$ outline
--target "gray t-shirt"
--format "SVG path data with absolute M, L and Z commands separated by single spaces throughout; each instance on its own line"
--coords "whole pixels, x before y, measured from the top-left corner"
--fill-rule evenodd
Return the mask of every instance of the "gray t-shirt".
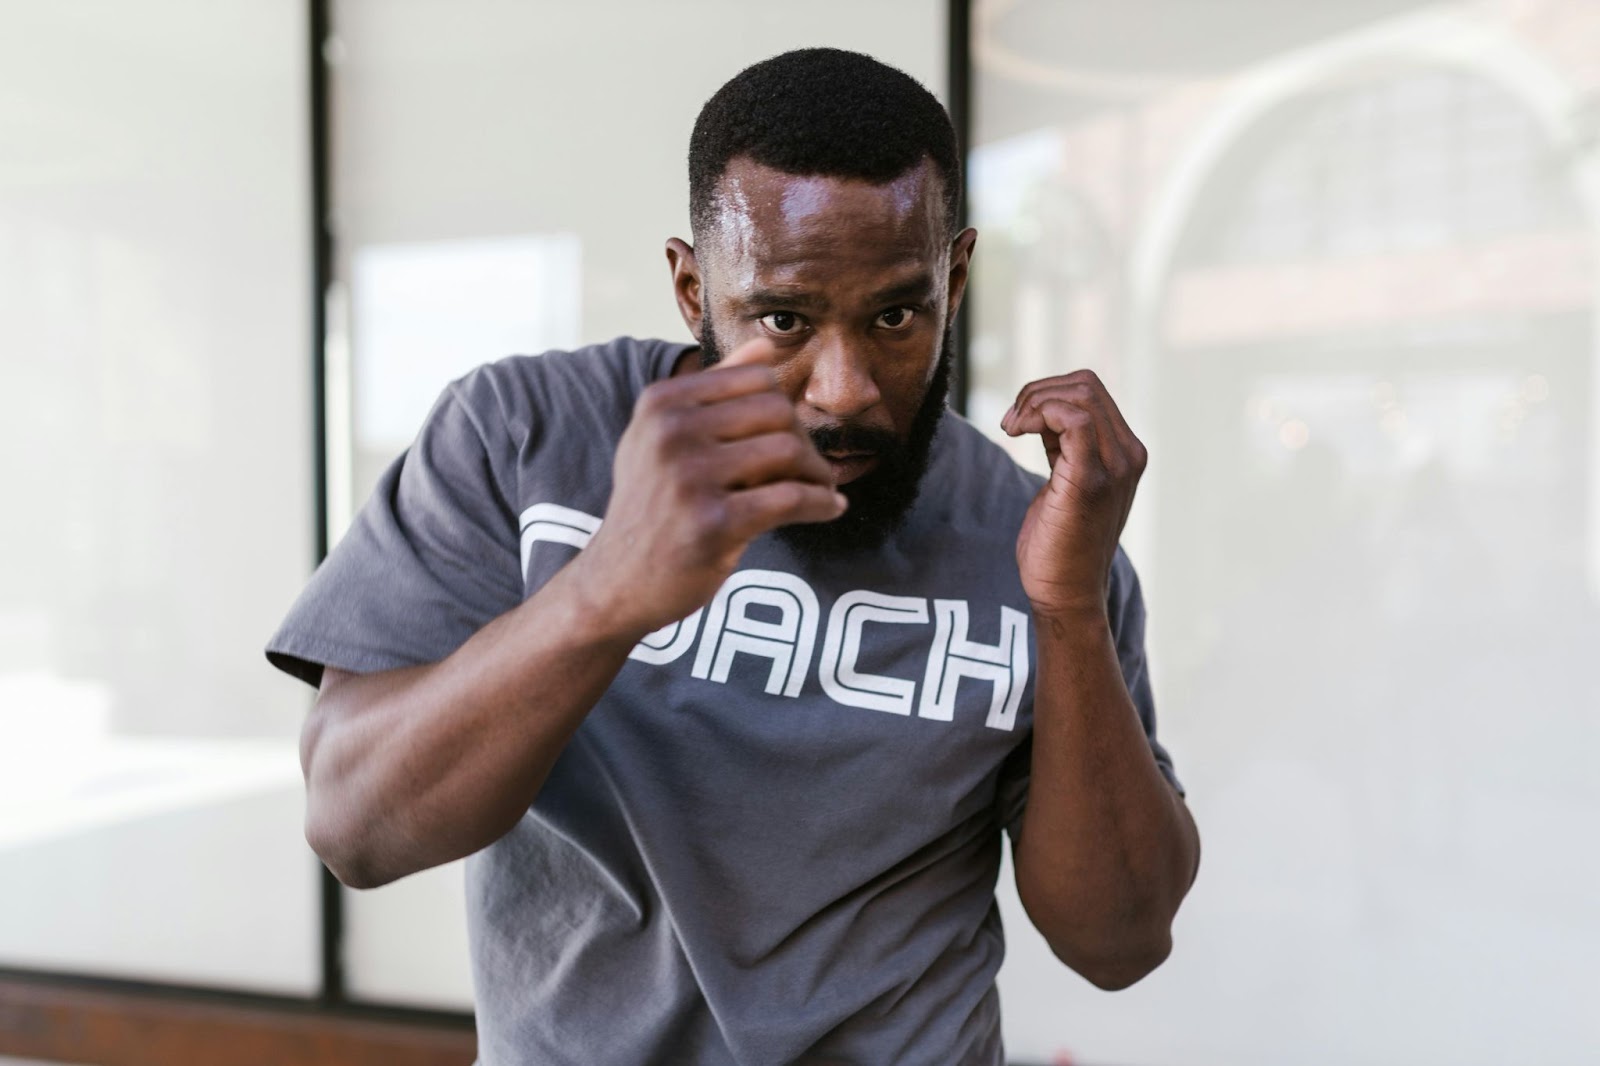
M 469 929 L 482 1066 L 629 1064 L 766 1066 L 783 1063 L 1002 1064 L 996 975 L 1004 949 L 994 891 L 1005 828 L 1016 834 L 1027 793 L 1035 658 L 1031 618 L 1014 559 L 1023 512 L 1042 483 L 956 414 L 945 414 L 920 497 L 898 534 L 872 555 L 807 564 L 769 534 L 750 545 L 737 571 L 702 610 L 644 640 L 572 738 L 533 805 L 510 833 L 466 860 Z M 411 448 L 387 469 L 350 530 L 319 568 L 266 648 L 271 663 L 315 685 L 325 664 L 361 673 L 444 659 L 482 626 L 532 595 L 589 540 L 607 507 L 615 447 L 643 387 L 668 375 L 687 345 L 627 338 L 576 351 L 504 358 L 446 387 Z M 1135 571 L 1119 550 L 1112 576 L 1109 610 L 1124 674 L 1158 765 L 1177 784 L 1156 728 L 1143 647 L 1144 611 Z

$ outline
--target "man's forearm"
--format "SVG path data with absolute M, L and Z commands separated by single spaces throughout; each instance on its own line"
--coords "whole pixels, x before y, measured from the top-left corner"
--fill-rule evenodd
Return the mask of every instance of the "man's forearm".
M 1101 987 L 1122 987 L 1144 976 L 1164 959 L 1170 947 L 1170 924 L 1194 877 L 1198 854 L 1197 833 L 1186 807 L 1157 767 L 1123 679 L 1106 615 L 1090 608 L 1076 617 L 1036 617 L 1039 665 L 1036 687 L 1031 784 L 1015 858 L 1018 891 L 1030 916 L 1060 958 Z
M 799 425 L 793 398 L 782 392 L 772 366 L 779 348 L 764 335 L 743 343 L 713 369 L 665 378 L 644 388 L 616 448 L 611 499 L 601 526 L 578 555 L 525 603 L 488 623 L 441 663 L 368 675 L 339 675 L 323 691 L 303 733 L 302 758 L 308 785 L 307 835 L 313 847 L 348 885 L 374 885 L 472 853 L 508 833 L 536 797 L 557 757 L 643 636 L 709 602 L 754 538 L 783 525 L 837 520 L 848 502 L 833 486 L 831 469 Z
M 342 881 L 356 887 L 372 887 L 472 853 L 505 835 L 532 803 L 560 752 L 619 671 L 641 634 L 605 629 L 607 613 L 586 605 L 579 557 L 523 604 L 489 623 L 447 658 L 435 664 L 343 677 L 319 696 L 303 735 L 302 754 L 308 789 L 307 838 Z

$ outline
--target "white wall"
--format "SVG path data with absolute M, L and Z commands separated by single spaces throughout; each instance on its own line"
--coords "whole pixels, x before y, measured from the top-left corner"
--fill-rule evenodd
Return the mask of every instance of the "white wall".
M 0 942 L 0 964 L 310 994 L 319 976 L 316 863 L 305 847 L 295 739 L 306 703 L 302 685 L 274 676 L 260 650 L 312 565 L 305 69 L 302 7 L 268 0 L 32 3 L 6 0 L 0 4 L 0 464 Z

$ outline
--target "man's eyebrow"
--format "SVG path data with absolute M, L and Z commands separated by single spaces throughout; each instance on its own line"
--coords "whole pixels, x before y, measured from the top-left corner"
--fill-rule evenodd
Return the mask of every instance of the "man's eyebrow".
M 749 305 L 791 307 L 813 310 L 826 309 L 827 301 L 813 294 L 803 292 L 772 289 L 757 289 L 744 294 L 742 301 Z
M 923 299 L 931 295 L 934 287 L 931 274 L 921 274 L 878 291 L 870 297 L 870 302 L 876 305 L 885 305 L 897 302 Z
M 743 294 L 742 301 L 748 305 L 766 307 L 782 307 L 813 311 L 824 311 L 828 309 L 828 301 L 819 294 L 778 288 L 759 288 Z M 872 306 L 885 306 L 899 302 L 924 300 L 933 292 L 933 280 L 930 274 L 922 273 L 876 291 L 867 298 Z

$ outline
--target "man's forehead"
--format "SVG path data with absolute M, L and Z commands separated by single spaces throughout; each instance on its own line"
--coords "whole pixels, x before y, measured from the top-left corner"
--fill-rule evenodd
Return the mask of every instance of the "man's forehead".
M 718 236 L 728 243 L 730 251 L 767 257 L 784 252 L 789 246 L 857 236 L 862 239 L 931 246 L 944 233 L 940 178 L 930 159 L 883 183 L 824 175 L 796 175 L 761 164 L 746 157 L 736 157 L 719 179 L 713 204 Z
M 894 217 L 910 217 L 916 213 L 930 187 L 922 168 L 914 168 L 882 185 L 818 175 L 799 176 L 774 173 L 781 190 L 777 207 L 784 222 L 791 225 L 803 224 L 813 218 L 827 213 L 836 206 L 840 196 L 858 190 L 865 193 L 887 213 Z

